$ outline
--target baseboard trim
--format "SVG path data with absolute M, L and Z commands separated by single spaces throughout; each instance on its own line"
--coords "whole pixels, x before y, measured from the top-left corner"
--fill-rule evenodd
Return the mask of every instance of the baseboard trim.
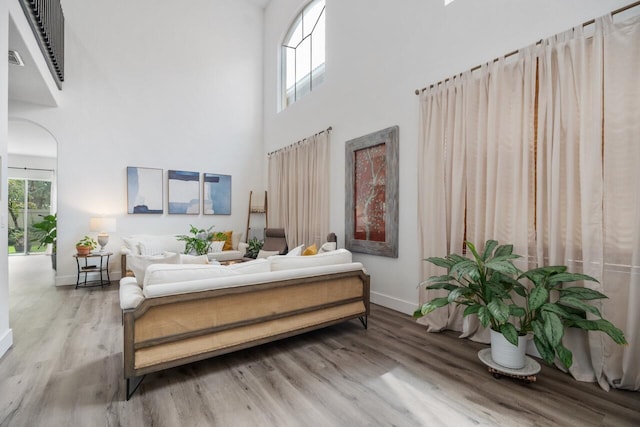
M 412 315 L 417 308 L 417 304 L 406 301 L 393 297 L 377 292 L 370 292 L 370 298 L 371 302 L 396 311 L 401 312 L 405 314 Z
M 0 339 L 0 357 L 2 357 L 9 349 L 12 345 L 13 344 L 13 340 L 12 329 L 8 329 Z

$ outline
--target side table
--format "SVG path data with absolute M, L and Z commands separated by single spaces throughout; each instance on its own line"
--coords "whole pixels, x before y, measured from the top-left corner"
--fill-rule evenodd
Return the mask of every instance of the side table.
M 82 287 L 108 286 L 110 284 L 109 267 L 110 256 L 114 254 L 111 252 L 92 252 L 91 254 L 85 255 L 74 254 L 73 256 L 76 260 L 77 266 L 77 279 L 75 288 Z M 87 282 L 87 275 L 90 273 L 99 273 L 100 277 L 99 279 Z M 89 259 L 99 260 L 99 264 L 89 264 Z M 84 274 L 84 279 L 81 286 L 81 274 Z M 81 259 L 84 259 L 84 265 L 81 265 Z M 104 274 L 106 272 L 106 279 L 105 281 Z

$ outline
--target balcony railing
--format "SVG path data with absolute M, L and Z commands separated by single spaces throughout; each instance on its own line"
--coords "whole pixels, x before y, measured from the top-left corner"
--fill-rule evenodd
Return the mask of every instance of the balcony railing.
M 64 15 L 60 4 L 60 0 L 19 0 L 22 8 L 29 21 L 50 70 L 59 89 L 61 89 L 61 84 L 64 80 Z

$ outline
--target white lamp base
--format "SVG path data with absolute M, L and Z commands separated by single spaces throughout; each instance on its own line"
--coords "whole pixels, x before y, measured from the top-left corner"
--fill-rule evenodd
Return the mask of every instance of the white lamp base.
M 106 233 L 100 233 L 97 235 L 97 239 L 99 246 L 100 244 L 100 252 L 105 252 L 105 247 L 108 243 L 109 239 L 109 235 Z

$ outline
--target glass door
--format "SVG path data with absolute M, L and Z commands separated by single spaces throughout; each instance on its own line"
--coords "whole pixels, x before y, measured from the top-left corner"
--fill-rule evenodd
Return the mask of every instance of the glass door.
M 22 179 L 8 179 L 8 209 L 9 213 L 8 250 L 9 254 L 19 254 L 44 253 L 47 248 L 38 244 L 37 233 L 32 227 L 33 224 L 41 221 L 43 216 L 50 214 L 51 204 L 51 181 Z

